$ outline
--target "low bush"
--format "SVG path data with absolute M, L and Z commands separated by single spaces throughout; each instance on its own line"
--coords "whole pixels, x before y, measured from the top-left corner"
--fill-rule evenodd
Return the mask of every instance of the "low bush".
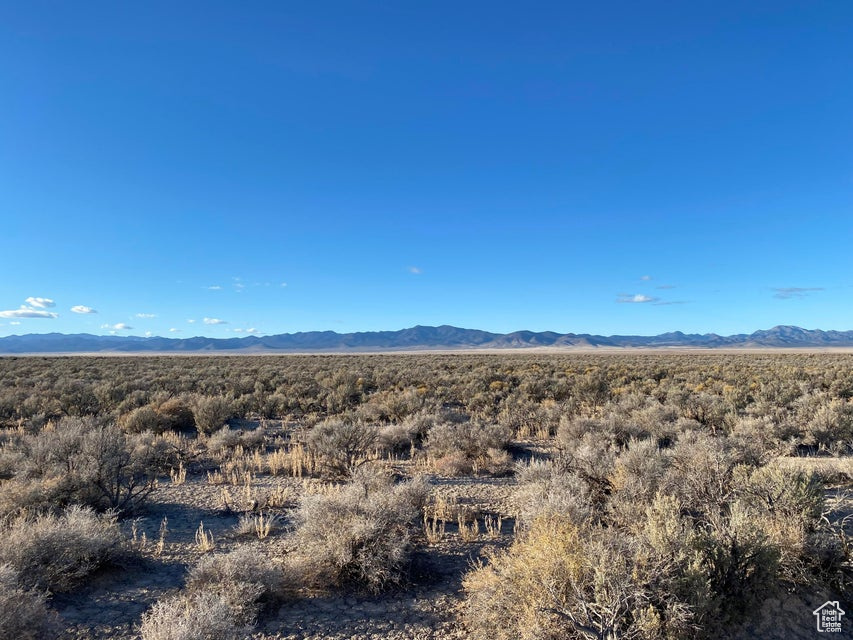
M 209 434 L 221 428 L 233 415 L 233 409 L 230 402 L 225 398 L 217 396 L 197 396 L 192 403 L 192 410 L 194 422 L 196 427 L 200 433 Z
M 426 451 L 433 466 L 438 472 L 450 475 L 460 475 L 476 469 L 496 474 L 506 473 L 511 467 L 511 460 L 505 450 L 512 435 L 512 427 L 500 424 L 485 424 L 474 421 L 452 423 L 448 422 L 437 424 L 431 428 L 427 435 L 426 444 Z
M 251 636 L 254 619 L 246 616 L 245 603 L 257 597 L 257 589 L 249 588 L 226 593 L 197 591 L 190 594 L 179 594 L 158 602 L 143 615 L 140 630 L 141 640 L 243 640 Z
M 24 586 L 60 592 L 72 589 L 94 571 L 118 557 L 122 547 L 122 539 L 115 517 L 111 515 L 99 515 L 88 509 L 73 505 L 59 515 L 19 516 L 4 526 L 0 532 L 0 563 L 7 563 L 17 571 Z
M 19 463 L 12 478 L 3 483 L 0 493 L 0 514 L 57 509 L 73 504 L 80 504 L 100 510 L 132 511 L 142 504 L 153 490 L 158 475 L 177 465 L 176 450 L 167 440 L 147 432 L 129 435 L 113 424 L 105 424 L 89 418 L 66 418 L 36 434 L 23 436 L 12 446 L 20 455 Z
M 419 480 L 395 484 L 388 478 L 367 473 L 359 473 L 352 482 L 324 495 L 309 495 L 302 498 L 296 516 L 297 527 L 295 533 L 299 554 L 303 557 L 306 571 L 317 583 L 335 585 L 348 584 L 375 592 L 402 581 L 412 545 L 412 537 L 415 526 L 420 520 L 421 509 L 426 497 L 426 486 Z
M 317 461 L 322 472 L 328 475 L 341 477 L 351 475 L 355 469 L 367 461 L 377 444 L 378 432 L 374 426 L 355 421 L 327 420 L 312 427 L 307 436 L 307 448 Z
M 198 564 L 191 569 L 187 581 L 187 591 L 192 592 L 217 592 L 222 589 L 232 589 L 230 585 L 245 584 L 252 586 L 252 592 L 257 591 L 257 597 L 246 606 L 265 605 L 276 601 L 284 595 L 286 589 L 293 587 L 285 582 L 285 574 L 281 568 L 273 564 L 263 551 L 247 545 L 226 554 L 208 555 L 201 559 Z
M 59 627 L 56 614 L 49 610 L 46 603 L 47 595 L 44 591 L 21 588 L 18 579 L 18 573 L 10 564 L 0 564 L 0 638 L 7 640 L 48 640 L 58 637 Z

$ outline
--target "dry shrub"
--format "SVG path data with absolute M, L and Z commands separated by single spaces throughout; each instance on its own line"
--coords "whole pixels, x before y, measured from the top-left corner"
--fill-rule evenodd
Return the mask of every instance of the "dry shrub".
M 323 472 L 332 476 L 347 476 L 353 473 L 357 467 L 366 462 L 377 442 L 378 433 L 376 427 L 359 422 L 349 422 L 341 420 L 327 420 L 312 427 L 307 436 L 307 446 L 309 453 L 315 456 Z
M 164 439 L 149 432 L 129 436 L 113 424 L 104 424 L 92 419 L 66 418 L 36 434 L 24 436 L 15 444 L 23 459 L 14 477 L 3 484 L 0 500 L 0 513 L 8 514 L 27 510 L 42 511 L 74 504 L 82 504 L 100 510 L 114 510 L 131 511 L 143 503 L 154 488 L 157 476 L 178 463 L 175 448 Z
M 45 592 L 33 589 L 24 589 L 19 584 L 17 571 L 8 564 L 0 564 L 0 638 L 11 640 L 49 640 L 58 636 L 59 628 L 56 614 L 49 610 L 46 604 L 47 596 Z
M 656 439 L 632 440 L 616 459 L 610 480 L 612 491 L 608 505 L 610 517 L 621 525 L 628 526 L 640 519 L 647 505 L 650 504 L 659 489 L 667 468 L 669 460 L 659 448 Z
M 217 396 L 196 396 L 192 403 L 192 411 L 195 425 L 200 433 L 209 434 L 221 428 L 227 420 L 231 418 L 233 414 L 233 409 L 231 404 L 227 399 Z
M 276 566 L 258 549 L 245 546 L 230 553 L 206 556 L 190 570 L 185 591 L 155 604 L 143 617 L 140 631 L 143 640 L 241 640 L 251 635 L 253 625 L 261 608 L 274 604 L 284 594 L 285 580 L 282 570 Z
M 594 515 L 593 498 L 588 485 L 577 475 L 563 469 L 551 462 L 533 460 L 527 463 L 519 464 L 516 469 L 518 485 L 512 496 L 518 520 L 523 527 L 527 528 L 538 518 L 546 514 L 558 514 L 579 525 L 591 519 Z
M 449 475 L 462 475 L 475 469 L 497 474 L 506 473 L 511 467 L 511 461 L 508 455 L 503 455 L 512 435 L 511 427 L 499 424 L 484 424 L 473 421 L 466 422 L 438 424 L 431 428 L 427 436 L 426 449 L 431 462 L 438 472 Z
M 94 571 L 115 559 L 121 551 L 122 538 L 114 515 L 99 515 L 87 508 L 72 506 L 59 515 L 19 516 L 3 527 L 0 537 L 0 562 L 9 564 L 17 570 L 24 585 L 54 591 L 67 591 L 73 588 Z
M 285 583 L 285 575 L 282 569 L 272 563 L 262 550 L 249 545 L 245 545 L 230 553 L 207 556 L 201 559 L 196 566 L 191 569 L 187 581 L 187 590 L 191 592 L 216 592 L 235 584 L 247 584 L 259 593 L 250 604 L 264 606 L 277 601 L 291 585 Z
M 466 576 L 463 583 L 466 591 L 465 618 L 474 638 L 494 640 L 521 640 L 590 638 L 681 637 L 690 625 L 692 617 L 689 607 L 673 598 L 659 599 L 632 562 L 633 553 L 627 541 L 610 530 L 581 528 L 567 519 L 552 514 L 537 519 L 527 533 L 518 538 L 508 550 L 492 553 L 488 565 L 481 565 Z
M 265 434 L 264 428 L 259 428 L 247 431 L 242 429 L 232 430 L 227 424 L 208 437 L 207 442 L 207 446 L 210 451 L 214 453 L 218 453 L 241 446 L 245 449 L 251 449 L 256 447 L 263 443 Z
M 197 591 L 190 594 L 181 594 L 159 601 L 143 615 L 140 630 L 142 640 L 243 640 L 251 636 L 254 619 L 246 617 L 243 604 L 256 596 L 255 591 L 250 588 L 225 593 Z
M 180 396 L 167 399 L 156 407 L 156 412 L 165 430 L 184 431 L 189 431 L 195 428 L 195 419 L 191 401 L 190 399 L 184 396 Z
M 394 484 L 388 477 L 362 472 L 352 482 L 324 495 L 309 495 L 302 498 L 296 515 L 297 527 L 295 534 L 299 553 L 304 559 L 306 572 L 319 584 L 349 584 L 376 592 L 402 581 L 409 556 L 414 528 L 420 519 L 421 509 L 426 496 L 426 485 L 419 480 Z

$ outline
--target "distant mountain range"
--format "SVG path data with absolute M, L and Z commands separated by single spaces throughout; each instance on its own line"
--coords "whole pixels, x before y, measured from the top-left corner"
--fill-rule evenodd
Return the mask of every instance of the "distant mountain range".
M 423 350 L 504 349 L 544 347 L 569 348 L 802 348 L 853 347 L 853 331 L 808 330 L 793 326 L 778 326 L 748 334 L 722 336 L 715 334 L 688 334 L 673 332 L 652 336 L 605 336 L 584 334 L 520 331 L 502 334 L 443 325 L 438 327 L 418 326 L 397 331 L 382 331 L 339 334 L 333 331 L 311 332 L 220 339 L 203 337 L 176 339 L 159 337 L 99 336 L 88 334 L 31 334 L 0 338 L 0 354 L 58 353 L 161 352 L 175 353 L 188 352 L 344 352 Z

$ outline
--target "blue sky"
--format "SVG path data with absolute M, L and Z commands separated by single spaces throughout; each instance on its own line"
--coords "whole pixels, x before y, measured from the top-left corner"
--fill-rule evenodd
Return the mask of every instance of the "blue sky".
M 853 329 L 853 208 L 853 4 L 842 2 L 179 2 L 0 2 L 0 335 L 49 332 L 227 336 L 312 330 L 358 331 L 445 324 L 484 329 L 653 334 L 671 330 L 732 333 L 791 323 L 810 328 Z

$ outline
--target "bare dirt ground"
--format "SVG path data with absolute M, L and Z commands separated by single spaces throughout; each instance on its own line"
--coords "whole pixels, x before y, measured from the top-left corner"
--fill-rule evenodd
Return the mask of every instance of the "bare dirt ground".
M 190 469 L 185 482 L 179 485 L 164 477 L 139 518 L 122 523 L 139 552 L 123 565 L 102 570 L 76 593 L 52 597 L 52 605 L 63 618 L 69 639 L 136 639 L 142 615 L 159 599 L 182 588 L 187 570 L 203 556 L 195 537 L 200 524 L 212 534 L 215 548 L 207 553 L 230 551 L 241 545 L 251 545 L 273 562 L 289 553 L 292 508 L 303 493 L 322 490 L 322 480 L 265 475 L 255 476 L 249 497 L 244 486 L 211 483 L 205 469 Z M 466 633 L 458 612 L 463 599 L 462 577 L 489 547 L 510 545 L 514 532 L 512 490 L 515 483 L 513 477 L 445 477 L 427 473 L 437 500 L 478 515 L 481 528 L 475 539 L 464 540 L 453 521 L 448 521 L 441 539 L 432 544 L 418 539 L 406 585 L 376 596 L 347 590 L 305 591 L 260 616 L 253 638 L 260 640 L 332 639 L 413 640 L 466 638 Z M 845 594 L 817 593 L 781 594 L 769 600 L 740 629 L 731 629 L 731 639 L 762 638 L 779 639 L 816 637 L 813 608 Z M 251 500 L 276 493 L 287 496 L 286 504 L 270 510 L 281 518 L 276 529 L 265 539 L 235 532 L 241 511 L 251 509 Z M 832 488 L 833 519 L 853 513 L 853 488 Z M 522 442 L 515 447 L 517 457 L 546 453 L 541 442 Z M 425 472 L 410 461 L 387 462 L 401 475 L 410 476 Z M 501 530 L 488 535 L 482 527 L 484 515 L 503 516 Z M 159 530 L 165 518 L 168 531 L 161 551 L 158 547 Z M 853 516 L 847 523 L 848 533 L 853 536 Z

